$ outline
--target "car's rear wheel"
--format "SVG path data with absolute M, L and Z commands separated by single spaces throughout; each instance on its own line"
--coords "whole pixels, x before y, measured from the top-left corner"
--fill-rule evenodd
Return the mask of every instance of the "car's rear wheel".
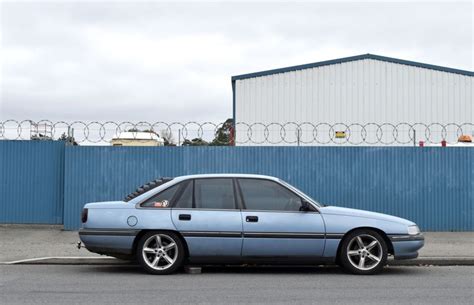
M 184 258 L 184 247 L 182 242 L 178 235 L 172 232 L 148 232 L 141 237 L 137 247 L 137 259 L 141 266 L 148 272 L 152 274 L 163 275 L 173 273 L 182 265 Z
M 374 230 L 366 229 L 360 229 L 349 233 L 342 241 L 339 260 L 345 270 L 355 274 L 368 275 L 379 273 L 383 268 L 387 261 L 388 249 L 385 241 L 381 235 Z

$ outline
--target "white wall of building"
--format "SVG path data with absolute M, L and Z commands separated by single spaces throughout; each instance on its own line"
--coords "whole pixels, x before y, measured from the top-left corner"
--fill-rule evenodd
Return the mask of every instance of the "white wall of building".
M 400 123 L 451 124 L 474 123 L 474 77 L 460 74 L 371 59 L 358 60 L 281 73 L 235 80 L 235 105 L 236 137 L 237 143 L 256 144 L 248 141 L 247 124 L 260 123 L 266 124 L 294 122 L 298 123 L 309 122 L 315 125 L 321 123 L 343 123 L 347 125 L 354 123 L 364 124 L 371 123 L 381 124 L 388 123 L 395 125 Z M 310 142 L 315 132 L 311 124 L 303 124 L 299 135 L 303 142 Z M 276 143 L 281 139 L 280 127 L 275 124 L 269 127 L 266 134 L 269 141 Z M 251 133 L 253 142 L 265 141 L 263 126 L 258 124 L 253 126 Z M 296 141 L 296 125 L 288 123 L 285 127 L 285 139 L 290 142 Z M 318 136 L 322 142 L 329 140 L 329 125 L 318 125 Z M 442 127 L 433 124 L 431 139 L 435 141 L 441 139 Z M 453 124 L 446 129 L 450 141 L 454 141 L 459 131 Z M 376 141 L 377 126 L 371 125 L 366 127 L 367 136 L 375 137 L 371 141 Z M 353 125 L 353 141 L 357 143 L 356 134 L 363 131 L 359 125 Z M 425 131 L 425 127 L 420 125 L 417 138 L 423 139 Z M 393 128 L 386 124 L 383 128 L 384 134 L 393 133 Z M 462 126 L 471 134 L 473 124 Z M 399 138 L 408 141 L 408 136 L 399 134 Z M 408 129 L 408 125 L 400 125 L 399 130 Z M 334 129 L 345 129 L 342 124 Z M 391 135 L 384 140 L 390 143 Z

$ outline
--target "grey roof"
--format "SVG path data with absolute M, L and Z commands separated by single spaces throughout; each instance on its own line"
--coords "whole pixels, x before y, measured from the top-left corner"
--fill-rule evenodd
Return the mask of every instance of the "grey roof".
M 368 59 L 370 59 L 388 62 L 417 67 L 439 71 L 464 75 L 469 76 L 474 76 L 474 72 L 472 71 L 462 70 L 446 67 L 411 61 L 400 59 L 382 56 L 371 54 L 365 54 L 354 56 L 336 59 L 318 62 L 300 65 L 282 68 L 269 70 L 234 76 L 232 76 L 232 83 L 236 80 L 251 78 L 275 74 L 306 69 L 311 68 L 354 61 Z

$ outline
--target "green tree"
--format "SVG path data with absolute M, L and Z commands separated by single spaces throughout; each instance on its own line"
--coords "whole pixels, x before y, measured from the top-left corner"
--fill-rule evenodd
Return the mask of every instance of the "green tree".
M 230 146 L 234 145 L 234 132 L 233 119 L 228 118 L 224 123 L 223 123 L 221 127 L 217 129 L 214 140 L 208 145 L 212 146 Z
M 67 143 L 69 145 L 77 146 L 78 144 L 75 140 L 73 136 L 69 136 L 64 132 L 58 139 L 58 141 L 63 141 Z
M 210 144 L 201 138 L 195 138 L 191 140 L 187 139 L 182 143 L 182 146 L 207 146 Z

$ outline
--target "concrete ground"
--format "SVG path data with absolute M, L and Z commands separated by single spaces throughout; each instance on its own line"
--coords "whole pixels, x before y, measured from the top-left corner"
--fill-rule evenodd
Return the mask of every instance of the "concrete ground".
M 166 276 L 147 275 L 137 266 L 83 266 L 31 265 L 2 265 L 0 269 L 0 304 L 14 305 L 19 304 L 114 304 L 251 304 L 316 304 L 321 305 L 356 304 L 371 305 L 398 304 L 461 305 L 474 303 L 473 293 L 474 266 L 389 267 L 383 273 L 375 276 L 363 276 L 349 275 L 334 267 L 286 268 L 214 268 L 204 269 L 202 274 L 186 274 L 182 273 Z
M 99 256 L 84 249 L 78 250 L 76 245 L 79 240 L 78 231 L 66 231 L 62 230 L 62 226 L 46 225 L 0 225 L 0 262 L 6 262 L 41 257 L 63 257 L 67 256 L 76 257 L 84 257 Z
M 77 249 L 76 244 L 79 239 L 77 231 L 63 231 L 61 226 L 39 225 L 0 225 L 0 262 L 7 262 L 42 257 L 101 257 L 98 255 L 90 252 L 85 249 Z M 419 260 L 424 258 L 445 259 L 468 259 L 474 265 L 474 232 L 425 232 L 425 247 L 421 249 Z

